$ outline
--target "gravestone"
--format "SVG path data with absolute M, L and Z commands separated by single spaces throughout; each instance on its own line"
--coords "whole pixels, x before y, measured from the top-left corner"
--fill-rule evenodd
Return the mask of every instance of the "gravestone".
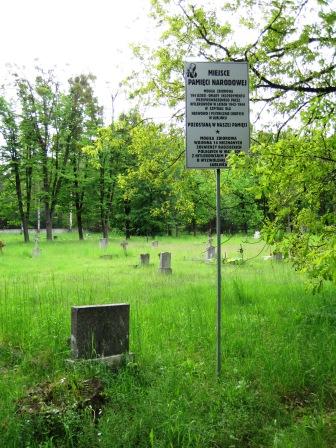
M 276 261 L 282 261 L 283 259 L 283 254 L 281 252 L 277 252 L 273 254 L 273 259 Z
M 103 254 L 105 255 L 100 255 L 99 258 L 102 259 L 109 260 L 113 258 L 113 255 L 111 254 Z
M 130 304 L 107 304 L 108 305 L 73 306 L 71 312 L 71 347 L 73 359 L 87 359 L 118 356 L 129 353 L 129 322 Z
M 5 246 L 5 242 L 1 240 L 0 241 L 0 253 L 2 253 L 3 249 Z
M 32 251 L 32 256 L 34 257 L 36 257 L 40 256 L 41 252 L 41 249 L 39 247 L 39 240 L 36 236 L 35 241 L 35 245 Z
M 150 258 L 150 254 L 146 253 L 147 254 L 140 254 L 140 265 L 142 266 L 149 265 Z
M 102 248 L 103 249 L 108 247 L 108 238 L 103 238 L 99 240 L 99 244 L 100 248 Z
M 152 241 L 152 247 L 158 247 L 158 241 Z
M 160 254 L 160 266 L 159 268 L 160 272 L 167 274 L 171 274 L 172 273 L 171 264 L 171 253 L 167 252 L 163 252 L 161 253 Z
M 238 251 L 240 254 L 242 262 L 244 258 L 244 250 L 241 244 L 240 247 Z
M 128 242 L 126 241 L 124 241 L 120 243 L 120 245 L 123 249 L 124 250 L 124 254 L 127 255 L 127 250 Z
M 207 247 L 205 255 L 206 261 L 208 261 L 214 259 L 216 256 L 216 248 L 213 246 L 211 245 Z
M 260 231 L 256 230 L 258 231 L 255 231 L 253 238 L 256 239 L 260 239 L 261 235 Z

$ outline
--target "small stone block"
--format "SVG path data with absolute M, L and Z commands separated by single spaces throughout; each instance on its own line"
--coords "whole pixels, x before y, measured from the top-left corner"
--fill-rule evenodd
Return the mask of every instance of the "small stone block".
M 167 274 L 171 274 L 172 273 L 171 264 L 171 253 L 167 252 L 163 252 L 161 253 L 160 254 L 160 266 L 159 268 L 160 272 Z
M 216 256 L 216 248 L 213 246 L 209 246 L 206 250 L 206 257 L 205 255 L 206 260 L 211 260 L 215 258 Z
M 150 254 L 146 253 L 147 254 L 140 254 L 140 264 L 141 266 L 148 265 L 149 265 L 150 258 Z
M 105 259 L 109 260 L 113 258 L 113 255 L 109 254 L 104 254 L 106 255 L 100 255 L 99 258 L 101 259 Z
M 73 358 L 80 358 L 89 359 L 93 358 L 106 357 L 128 353 L 129 349 L 129 324 L 130 304 L 108 304 L 106 305 L 82 306 L 73 306 L 71 312 L 71 348 Z
M 108 240 L 107 238 L 103 238 L 99 240 L 99 244 L 100 248 L 104 248 L 108 247 Z
M 32 254 L 33 257 L 39 257 L 41 254 L 41 249 L 39 247 L 35 246 L 33 249 Z

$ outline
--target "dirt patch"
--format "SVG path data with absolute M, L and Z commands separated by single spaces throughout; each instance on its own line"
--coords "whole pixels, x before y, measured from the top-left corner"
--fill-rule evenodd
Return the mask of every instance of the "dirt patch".
M 75 437 L 82 429 L 84 422 L 95 425 L 103 412 L 103 408 L 107 400 L 104 390 L 104 386 L 100 379 L 96 378 L 92 378 L 83 380 L 72 380 L 63 378 L 55 382 L 46 382 L 36 386 L 28 391 L 27 395 L 21 398 L 17 402 L 17 416 L 22 419 L 23 426 L 26 432 L 35 440 L 42 441 L 48 438 L 54 438 L 58 439 L 66 437 L 66 432 L 71 431 L 72 437 Z

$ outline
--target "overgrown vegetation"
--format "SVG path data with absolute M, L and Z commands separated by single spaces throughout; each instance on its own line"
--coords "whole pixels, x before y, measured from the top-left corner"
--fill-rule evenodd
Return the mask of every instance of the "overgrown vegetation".
M 50 240 L 53 226 L 77 227 L 79 239 L 83 239 L 87 229 L 102 232 L 104 238 L 111 229 L 122 230 L 127 239 L 132 235 L 171 234 L 186 230 L 195 232 L 213 229 L 215 220 L 214 177 L 210 171 L 184 170 L 184 140 L 181 121 L 184 116 L 184 91 L 183 64 L 188 58 L 216 61 L 245 61 L 249 64 L 251 120 L 251 154 L 247 157 L 235 156 L 222 181 L 222 227 L 225 232 L 244 232 L 264 226 L 264 235 L 283 252 L 290 252 L 296 268 L 308 272 L 318 289 L 325 280 L 335 280 L 335 165 L 335 15 L 332 2 L 316 0 L 284 2 L 253 1 L 233 1 L 228 4 L 165 0 L 152 0 L 153 25 L 162 29 L 161 39 L 153 49 L 134 47 L 134 55 L 141 60 L 142 74 L 131 74 L 125 82 L 130 96 L 144 103 L 170 105 L 175 119 L 168 124 L 159 124 L 144 117 L 140 110 L 131 110 L 104 126 L 102 110 L 94 93 L 94 76 L 78 75 L 69 80 L 68 86 L 61 86 L 55 73 L 38 68 L 34 79 L 29 79 L 18 70 L 13 74 L 11 83 L 2 89 L 0 97 L 0 132 L 2 136 L 0 159 L 0 223 L 2 227 L 22 225 L 25 242 L 29 239 L 28 227 L 45 227 Z
M 203 261 L 206 237 L 160 238 L 158 248 L 152 248 L 145 238 L 132 238 L 125 254 L 120 246 L 121 236 L 110 235 L 110 247 L 102 251 L 94 234 L 81 243 L 71 234 L 61 234 L 55 242 L 40 241 L 41 257 L 31 258 L 31 245 L 23 245 L 17 236 L 6 235 L 6 246 L 0 260 L 3 277 L 0 299 L 0 393 L 2 398 L 0 413 L 0 441 L 7 447 L 85 447 L 89 446 L 142 447 L 333 447 L 336 441 L 335 424 L 335 359 L 336 347 L 334 287 L 326 283 L 324 290 L 314 295 L 307 290 L 304 278 L 295 273 L 286 262 L 264 261 L 261 256 L 272 250 L 262 242 L 250 244 L 253 240 L 237 236 L 225 242 L 223 249 L 229 258 L 237 256 L 242 244 L 247 262 L 242 265 L 224 264 L 223 269 L 223 367 L 221 380 L 215 378 L 216 266 Z M 100 365 L 69 365 L 70 305 L 127 302 L 131 304 L 131 350 L 137 354 L 135 360 L 116 373 Z M 172 251 L 173 276 L 161 276 L 158 271 L 157 252 Z M 149 267 L 137 268 L 139 253 L 150 252 L 151 263 Z M 110 259 L 99 258 L 102 253 L 112 255 Z

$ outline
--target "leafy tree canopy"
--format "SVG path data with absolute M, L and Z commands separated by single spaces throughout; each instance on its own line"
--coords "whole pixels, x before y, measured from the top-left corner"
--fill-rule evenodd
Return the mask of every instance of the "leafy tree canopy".
M 334 115 L 336 85 L 335 76 L 335 50 L 336 46 L 335 27 L 336 18 L 334 1 L 299 0 L 285 1 L 234 0 L 228 3 L 216 2 L 197 3 L 186 0 L 152 0 L 152 15 L 162 30 L 160 47 L 152 52 L 139 46 L 134 48 L 135 54 L 142 59 L 146 77 L 135 79 L 145 81 L 134 90 L 134 94 L 147 94 L 154 102 L 167 100 L 170 106 L 179 106 L 184 97 L 183 62 L 188 57 L 211 61 L 248 61 L 250 69 L 251 100 L 255 105 L 255 121 L 261 117 L 264 123 L 271 117 L 273 126 L 281 130 L 295 117 L 302 113 L 307 124 L 323 117 L 324 122 Z

